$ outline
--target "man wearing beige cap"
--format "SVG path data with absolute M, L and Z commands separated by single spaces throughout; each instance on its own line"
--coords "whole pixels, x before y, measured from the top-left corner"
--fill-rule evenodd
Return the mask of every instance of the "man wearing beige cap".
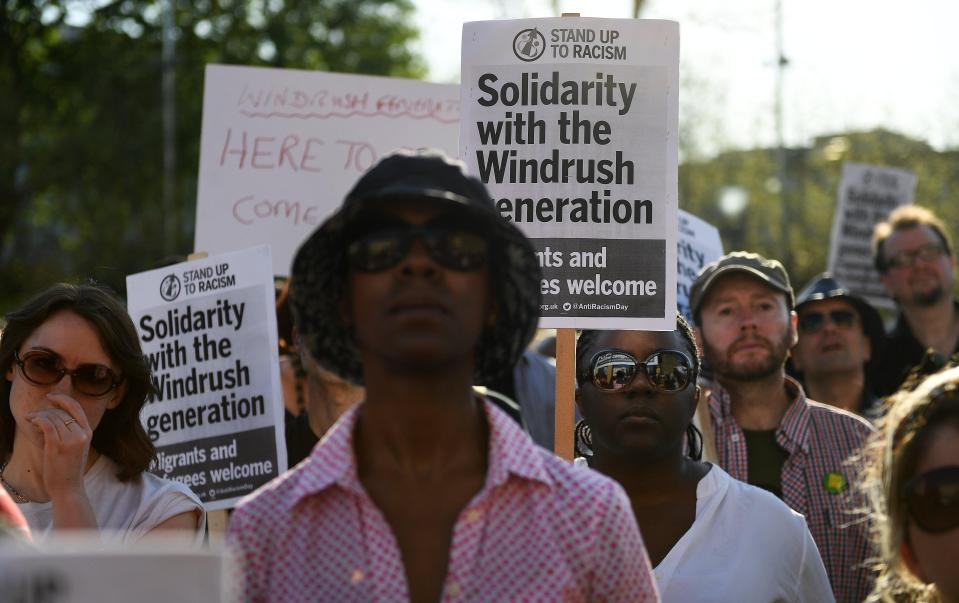
M 782 264 L 753 253 L 733 252 L 704 267 L 690 290 L 690 304 L 697 326 L 696 333 L 715 381 L 703 382 L 719 465 L 735 478 L 771 491 L 805 517 L 824 561 L 837 602 L 861 602 L 871 590 L 871 572 L 864 566 L 871 553 L 867 527 L 855 510 L 862 502 L 855 499 L 856 470 L 845 461 L 859 452 L 866 437 L 873 431 L 868 423 L 855 415 L 807 399 L 800 384 L 784 373 L 788 351 L 796 342 L 797 319 L 792 287 Z

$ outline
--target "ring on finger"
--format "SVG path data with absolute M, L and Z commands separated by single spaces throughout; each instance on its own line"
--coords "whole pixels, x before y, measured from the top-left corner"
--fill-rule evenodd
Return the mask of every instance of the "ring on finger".
M 73 423 L 77 423 L 77 420 L 75 419 L 70 419 L 66 421 L 65 420 L 64 425 L 68 426 Z

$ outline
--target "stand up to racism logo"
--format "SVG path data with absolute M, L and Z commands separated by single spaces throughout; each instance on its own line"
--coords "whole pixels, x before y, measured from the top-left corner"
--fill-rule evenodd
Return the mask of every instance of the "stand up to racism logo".
M 168 302 L 172 301 L 179 296 L 181 289 L 181 283 L 179 279 L 176 275 L 171 273 L 162 279 L 160 286 L 160 292 L 162 299 Z
M 540 58 L 546 49 L 545 39 L 542 33 L 536 27 L 522 30 L 514 36 L 513 45 L 513 51 L 517 58 L 525 62 L 531 62 Z

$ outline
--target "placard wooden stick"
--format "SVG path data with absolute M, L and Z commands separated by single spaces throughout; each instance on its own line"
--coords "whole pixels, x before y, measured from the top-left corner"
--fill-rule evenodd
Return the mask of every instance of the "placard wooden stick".
M 574 424 L 575 366 L 575 329 L 569 328 L 561 328 L 556 330 L 556 376 L 554 452 L 562 458 L 572 461 L 574 454 L 573 438 Z

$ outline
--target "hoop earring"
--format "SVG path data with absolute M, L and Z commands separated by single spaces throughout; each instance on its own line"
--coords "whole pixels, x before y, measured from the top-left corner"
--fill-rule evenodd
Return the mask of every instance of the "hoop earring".
M 584 419 L 580 419 L 576 424 L 574 432 L 575 444 L 574 449 L 581 457 L 592 457 L 593 453 L 592 446 L 592 437 L 590 428 L 586 423 Z

